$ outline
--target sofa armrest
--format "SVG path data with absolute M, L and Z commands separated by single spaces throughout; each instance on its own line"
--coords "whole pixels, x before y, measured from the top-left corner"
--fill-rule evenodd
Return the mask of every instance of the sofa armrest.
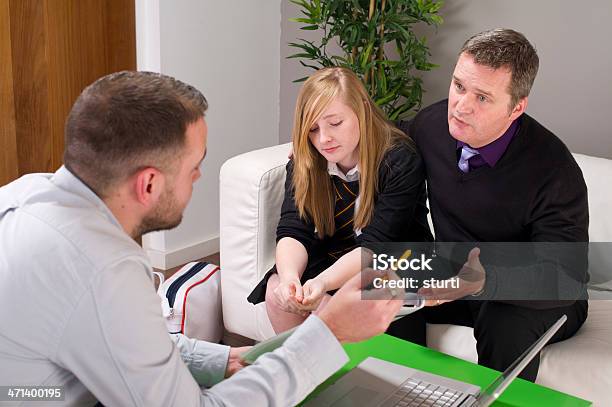
M 263 276 L 274 264 L 276 228 L 280 217 L 280 210 L 284 194 L 285 168 L 291 147 L 290 143 L 249 152 L 232 158 L 223 164 L 220 171 L 220 239 L 222 303 L 224 322 L 226 330 L 260 341 L 273 333 L 263 304 L 255 306 L 247 302 L 247 296 Z

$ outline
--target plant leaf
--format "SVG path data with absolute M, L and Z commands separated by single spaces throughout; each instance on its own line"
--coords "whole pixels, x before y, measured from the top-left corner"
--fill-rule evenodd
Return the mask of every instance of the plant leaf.
M 289 20 L 304 25 L 299 29 L 321 33 L 316 41 L 308 41 L 303 38 L 288 44 L 299 52 L 287 57 L 298 59 L 302 66 L 312 69 L 333 66 L 344 66 L 354 71 L 362 81 L 368 80 L 367 88 L 370 95 L 392 120 L 411 115 L 420 107 L 423 92 L 422 81 L 417 75 L 419 71 L 427 71 L 438 67 L 429 60 L 430 54 L 424 37 L 420 38 L 413 32 L 413 26 L 423 23 L 429 25 L 438 26 L 444 22 L 439 12 L 445 2 L 436 0 L 386 0 L 384 10 L 381 9 L 381 2 L 376 0 L 373 15 L 368 19 L 370 0 L 290 0 L 303 16 Z M 386 43 L 393 43 L 396 53 L 384 52 Z M 301 78 L 293 82 L 301 82 L 307 78 Z M 384 32 L 380 32 L 384 20 Z

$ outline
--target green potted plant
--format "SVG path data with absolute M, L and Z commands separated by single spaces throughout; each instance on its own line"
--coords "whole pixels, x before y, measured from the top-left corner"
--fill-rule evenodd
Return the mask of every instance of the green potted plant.
M 304 17 L 289 19 L 295 22 L 304 24 L 300 29 L 307 30 L 321 30 L 322 37 L 319 43 L 300 39 L 296 42 L 289 43 L 290 47 L 298 48 L 299 52 L 287 58 L 298 58 L 301 64 L 312 69 L 333 66 L 343 66 L 352 69 L 362 80 L 373 99 L 386 113 L 390 120 L 397 120 L 410 115 L 421 107 L 422 90 L 422 80 L 416 75 L 416 71 L 427 71 L 437 66 L 428 61 L 429 53 L 425 38 L 419 39 L 410 28 L 415 24 L 420 23 L 437 26 L 443 21 L 438 12 L 444 2 L 433 0 L 289 0 L 299 6 Z M 328 44 L 334 39 L 342 51 L 339 55 L 331 55 L 328 51 Z M 296 82 L 302 81 L 307 78 L 299 78 Z

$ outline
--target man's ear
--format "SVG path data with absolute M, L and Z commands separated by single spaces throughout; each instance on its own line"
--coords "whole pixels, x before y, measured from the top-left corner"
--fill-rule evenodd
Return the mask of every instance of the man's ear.
M 158 201 L 165 187 L 165 176 L 157 169 L 152 167 L 148 167 L 136 173 L 133 183 L 133 190 L 135 198 L 139 204 L 147 208 L 154 206 Z
M 515 105 L 510 114 L 510 119 L 513 121 L 519 117 L 520 115 L 524 113 L 527 107 L 528 101 L 528 97 L 523 97 L 525 98 L 520 99 L 516 105 Z

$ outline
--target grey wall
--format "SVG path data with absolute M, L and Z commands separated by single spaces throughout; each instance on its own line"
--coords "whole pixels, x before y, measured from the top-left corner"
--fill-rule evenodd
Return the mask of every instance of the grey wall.
M 294 80 L 308 75 L 313 70 L 302 67 L 296 59 L 286 59 L 286 57 L 297 52 L 294 48 L 288 46 L 288 42 L 297 42 L 297 38 L 303 38 L 309 40 L 317 40 L 321 37 L 318 32 L 299 30 L 300 24 L 287 21 L 289 18 L 302 17 L 297 6 L 288 0 L 281 0 L 281 28 L 280 51 L 280 91 L 279 100 L 280 104 L 279 129 L 279 143 L 285 143 L 290 141 L 295 103 L 301 84 L 291 82 Z
M 427 27 L 416 27 L 417 32 L 428 37 L 433 62 L 441 65 L 436 70 L 422 74 L 425 90 L 424 105 L 445 98 L 448 92 L 449 80 L 455 64 L 457 51 L 470 35 L 490 28 L 501 27 L 513 28 L 524 33 L 537 48 L 540 59 L 540 70 L 531 93 L 527 112 L 559 136 L 572 151 L 601 157 L 612 158 L 612 128 L 607 120 L 612 114 L 612 53 L 609 41 L 612 37 L 612 2 L 605 0 L 593 0 L 586 3 L 567 0 L 448 0 L 440 12 L 446 21 L 436 31 Z M 299 87 L 290 81 L 311 71 L 302 68 L 295 60 L 284 60 L 285 56 L 291 53 L 285 43 L 307 33 L 316 39 L 316 32 L 299 31 L 298 24 L 287 22 L 288 18 L 298 16 L 297 6 L 283 0 L 281 8 L 282 22 L 281 31 L 280 104 L 279 142 L 289 141 L 294 103 Z
M 220 1 L 204 0 L 141 0 L 136 3 L 139 17 L 137 24 L 138 31 L 145 30 L 138 43 L 139 67 L 158 70 L 195 86 L 203 92 L 210 105 L 206 118 L 208 125 L 208 153 L 202 167 L 202 177 L 194 186 L 193 196 L 185 212 L 182 224 L 175 229 L 146 235 L 143 241 L 154 267 L 167 268 L 209 255 L 219 250 L 219 171 L 222 164 L 231 157 L 249 151 L 278 144 L 279 104 L 280 0 L 253 1 L 249 0 Z M 145 51 L 152 53 L 159 66 L 143 66 L 140 62 L 149 61 Z

